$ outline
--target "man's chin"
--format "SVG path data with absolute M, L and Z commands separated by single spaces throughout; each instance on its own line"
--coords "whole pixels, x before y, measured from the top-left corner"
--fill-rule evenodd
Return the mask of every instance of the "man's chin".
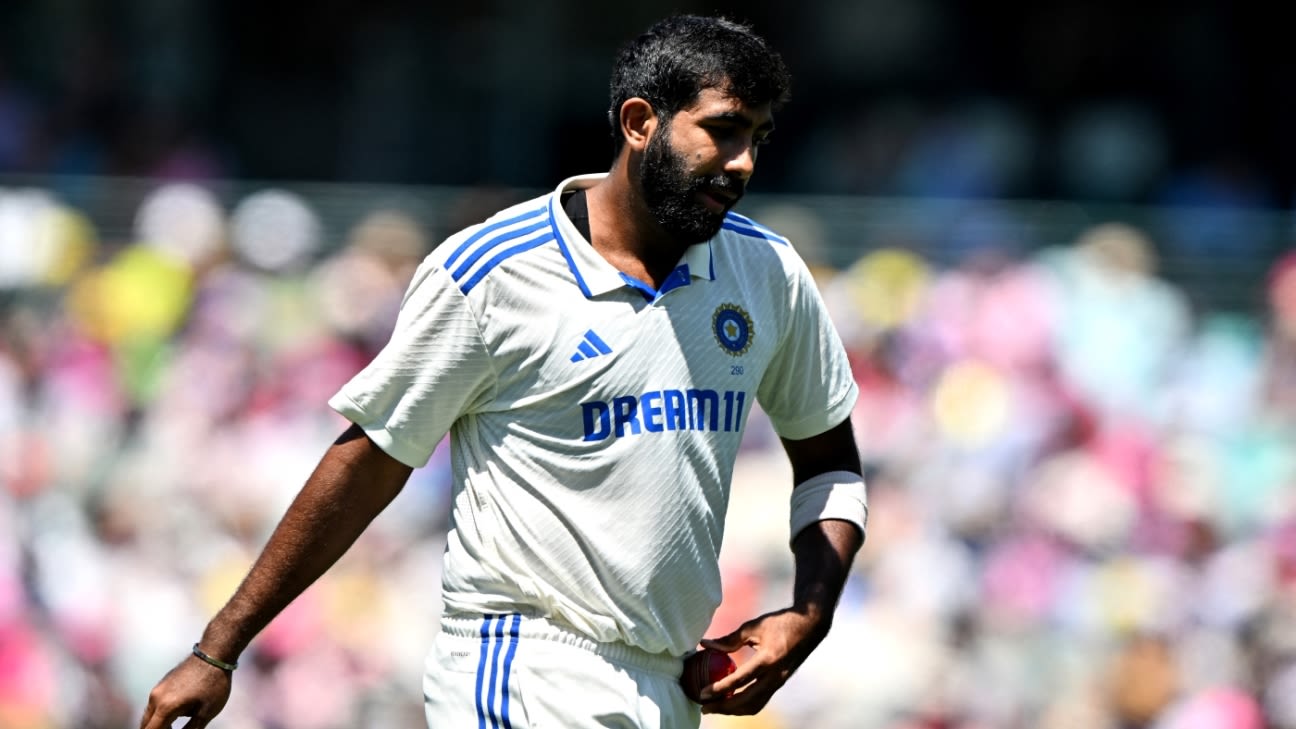
M 682 228 L 676 233 L 677 237 L 691 244 L 701 243 L 710 240 L 720 232 L 724 221 L 724 214 L 712 216 L 713 220 L 699 221 Z
M 690 245 L 707 241 L 719 233 L 727 215 L 727 210 L 713 211 L 696 202 L 691 206 L 678 206 L 686 210 L 677 209 L 673 214 L 659 214 L 658 223 L 670 234 L 678 240 Z

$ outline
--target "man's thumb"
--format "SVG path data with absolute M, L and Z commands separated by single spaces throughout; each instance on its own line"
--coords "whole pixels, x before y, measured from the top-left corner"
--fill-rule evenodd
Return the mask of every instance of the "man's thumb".
M 726 635 L 716 638 L 704 638 L 700 641 L 701 645 L 707 648 L 727 653 L 732 653 L 740 649 L 746 644 L 742 634 L 741 628 Z

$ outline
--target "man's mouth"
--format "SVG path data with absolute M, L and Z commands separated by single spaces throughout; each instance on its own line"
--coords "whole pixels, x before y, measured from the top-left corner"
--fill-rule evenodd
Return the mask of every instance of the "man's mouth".
M 740 195 L 716 188 L 705 188 L 699 191 L 699 196 L 702 200 L 705 206 L 714 213 L 723 213 L 728 211 L 739 199 Z

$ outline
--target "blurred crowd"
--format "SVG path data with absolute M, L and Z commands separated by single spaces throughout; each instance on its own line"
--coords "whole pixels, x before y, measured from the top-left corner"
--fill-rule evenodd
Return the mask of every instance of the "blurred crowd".
M 762 714 L 748 719 L 706 717 L 705 726 L 763 729 L 1296 729 L 1296 253 L 1272 261 L 1260 310 L 1219 312 L 1190 307 L 1189 292 L 1160 274 L 1162 242 L 1127 222 L 1091 224 L 1072 241 L 1007 252 L 984 248 L 940 264 L 902 246 L 864 245 L 841 267 L 812 257 L 819 282 L 851 354 L 861 393 L 854 420 L 870 483 L 870 532 L 828 638 Z M 373 206 L 344 230 L 326 229 L 311 198 L 267 188 L 229 205 L 201 185 L 161 185 L 133 211 L 128 233 L 109 236 L 83 212 L 45 190 L 0 190 L 0 725 L 6 729 L 117 729 L 136 726 L 150 687 L 181 658 L 235 586 L 319 456 L 346 425 L 324 402 L 383 345 L 412 270 L 443 234 L 499 202 L 465 194 L 456 206 L 463 218 L 434 227 L 400 209 Z M 421 728 L 421 665 L 436 626 L 450 474 L 444 446 L 342 561 L 271 625 L 242 658 L 231 702 L 216 725 L 230 729 Z M 785 518 L 791 473 L 769 424 L 755 411 L 736 472 L 723 560 L 725 596 L 712 633 L 785 603 L 792 587 Z

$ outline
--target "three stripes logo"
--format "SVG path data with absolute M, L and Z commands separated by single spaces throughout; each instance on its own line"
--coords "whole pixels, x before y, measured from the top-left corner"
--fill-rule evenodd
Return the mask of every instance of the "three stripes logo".
M 576 353 L 571 356 L 570 362 L 578 362 L 600 356 L 610 354 L 613 350 L 591 329 L 585 333 Z

